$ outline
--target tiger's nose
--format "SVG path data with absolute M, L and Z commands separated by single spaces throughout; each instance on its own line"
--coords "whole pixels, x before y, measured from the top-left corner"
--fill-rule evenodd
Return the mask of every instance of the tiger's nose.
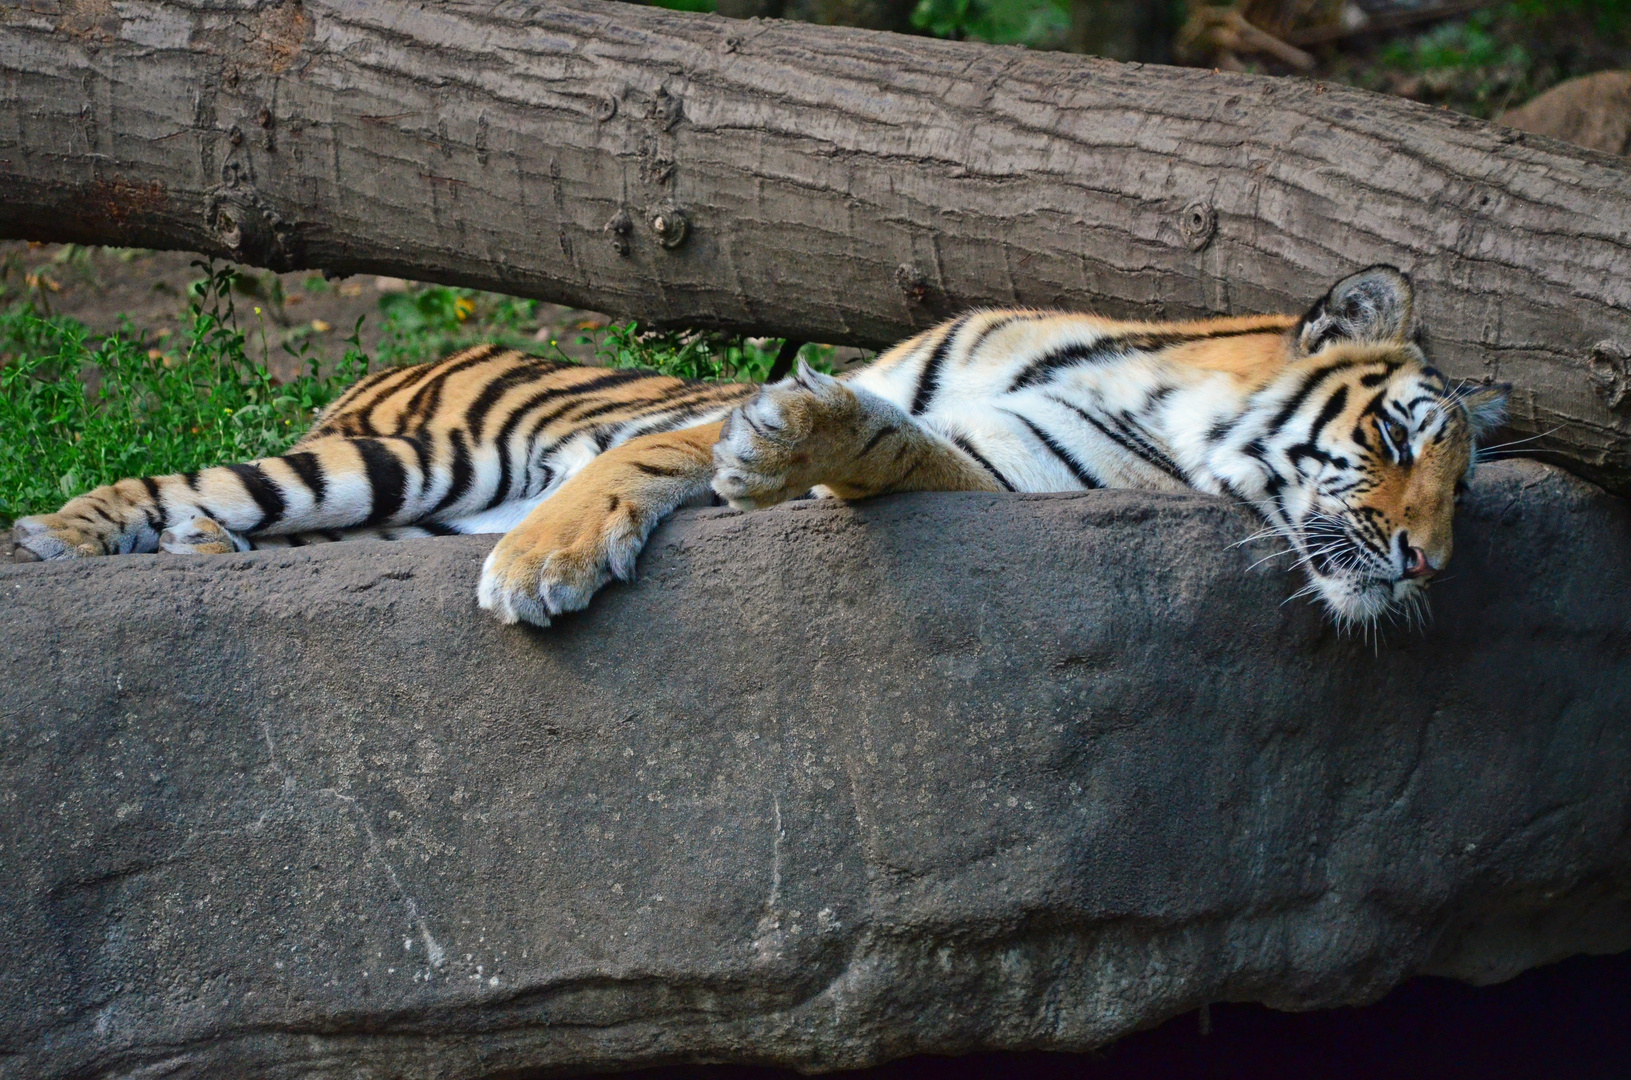
M 1406 549 L 1404 577 L 1408 579 L 1416 579 L 1429 577 L 1436 571 L 1430 563 L 1424 550 L 1418 547 L 1411 546 Z

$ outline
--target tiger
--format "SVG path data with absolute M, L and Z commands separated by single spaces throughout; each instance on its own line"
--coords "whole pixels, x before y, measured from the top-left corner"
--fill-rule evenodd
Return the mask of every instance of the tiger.
M 1338 624 L 1369 623 L 1413 603 L 1452 556 L 1452 515 L 1486 434 L 1503 422 L 1508 386 L 1453 383 L 1429 364 L 1409 277 L 1381 264 L 1340 279 L 1305 312 L 1150 323 L 1035 309 L 974 309 L 901 342 L 866 365 L 834 377 L 800 361 L 791 376 L 766 384 L 690 381 L 645 371 L 581 366 L 485 345 L 427 364 L 381 370 L 352 385 L 286 454 L 174 475 L 125 479 L 72 499 L 56 513 L 20 518 L 12 531 L 13 558 L 38 561 L 135 552 L 225 553 L 355 539 L 502 533 L 481 569 L 476 601 L 502 623 L 542 626 L 583 607 L 611 580 L 632 580 L 637 558 L 655 526 L 680 507 L 713 503 L 751 511 L 809 495 L 854 500 L 910 491 L 1055 492 L 1108 488 L 1211 493 L 1251 507 L 1307 574 L 1307 586 Z

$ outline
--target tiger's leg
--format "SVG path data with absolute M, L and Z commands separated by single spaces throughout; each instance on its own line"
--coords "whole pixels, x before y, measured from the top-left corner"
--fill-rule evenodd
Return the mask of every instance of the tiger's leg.
M 713 489 L 737 509 L 771 506 L 822 485 L 841 498 L 854 499 L 901 491 L 1004 491 L 1004 483 L 967 452 L 916 422 L 909 414 L 885 399 L 810 370 L 802 361 L 794 377 L 763 388 L 759 396 L 730 415 L 715 449 Z
M 722 424 L 713 424 L 640 436 L 599 454 L 500 540 L 484 564 L 478 591 L 478 604 L 509 625 L 520 620 L 547 627 L 552 616 L 586 607 L 595 591 L 612 579 L 630 580 L 638 554 L 655 526 L 678 507 L 708 498 L 712 465 L 711 448 L 718 438 Z
M 13 559 L 25 561 L 146 552 L 222 553 L 253 548 L 252 536 L 408 523 L 424 518 L 443 494 L 442 477 L 426 477 L 414 439 L 401 437 L 355 438 L 332 436 L 313 440 L 280 457 L 205 469 L 198 472 L 118 481 L 72 499 L 56 513 L 19 518 L 12 532 Z

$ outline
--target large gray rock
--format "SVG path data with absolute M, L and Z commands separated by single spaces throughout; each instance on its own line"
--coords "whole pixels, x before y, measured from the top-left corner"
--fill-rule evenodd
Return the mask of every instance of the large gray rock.
M 1256 526 L 1240 509 L 1210 499 L 1103 492 L 1058 496 L 945 495 L 684 514 L 656 535 L 636 586 L 610 588 L 589 612 L 542 633 L 498 626 L 473 604 L 484 539 L 346 545 L 239 557 L 140 557 L 0 568 L 0 1076 L 478 1077 L 677 1060 L 759 1061 L 823 1070 L 920 1051 L 1090 1047 L 1212 1000 L 1252 1000 L 1291 1010 L 1367 1001 L 1421 971 L 1487 982 L 1575 952 L 1631 949 L 1631 517 L 1626 506 L 1565 473 L 1510 463 L 1481 474 L 1427 630 L 1391 627 L 1378 642 L 1336 632 L 1302 599 L 1268 543 L 1229 547 Z

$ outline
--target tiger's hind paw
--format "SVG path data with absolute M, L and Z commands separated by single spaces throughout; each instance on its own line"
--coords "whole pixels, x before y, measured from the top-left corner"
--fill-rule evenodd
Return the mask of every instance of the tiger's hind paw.
M 854 391 L 833 377 L 814 372 L 801 360 L 794 376 L 764 387 L 756 398 L 731 413 L 713 450 L 714 468 L 713 490 L 736 509 L 755 509 L 770 506 L 800 496 L 825 479 L 823 467 L 830 464 L 832 445 L 853 437 L 853 431 L 863 419 L 864 410 Z
M 530 518 L 504 536 L 485 560 L 478 589 L 478 604 L 506 624 L 525 622 L 542 627 L 551 625 L 551 617 L 586 608 L 596 592 L 614 578 L 625 581 L 633 579 L 635 562 L 657 517 L 643 513 L 639 508 L 613 499 L 610 507 L 600 516 L 574 514 L 569 507 L 558 507 L 552 515 L 549 500 Z
M 159 538 L 159 549 L 165 552 L 175 554 L 224 554 L 248 550 L 252 547 L 245 539 L 230 531 L 211 518 L 199 516 L 164 531 Z

